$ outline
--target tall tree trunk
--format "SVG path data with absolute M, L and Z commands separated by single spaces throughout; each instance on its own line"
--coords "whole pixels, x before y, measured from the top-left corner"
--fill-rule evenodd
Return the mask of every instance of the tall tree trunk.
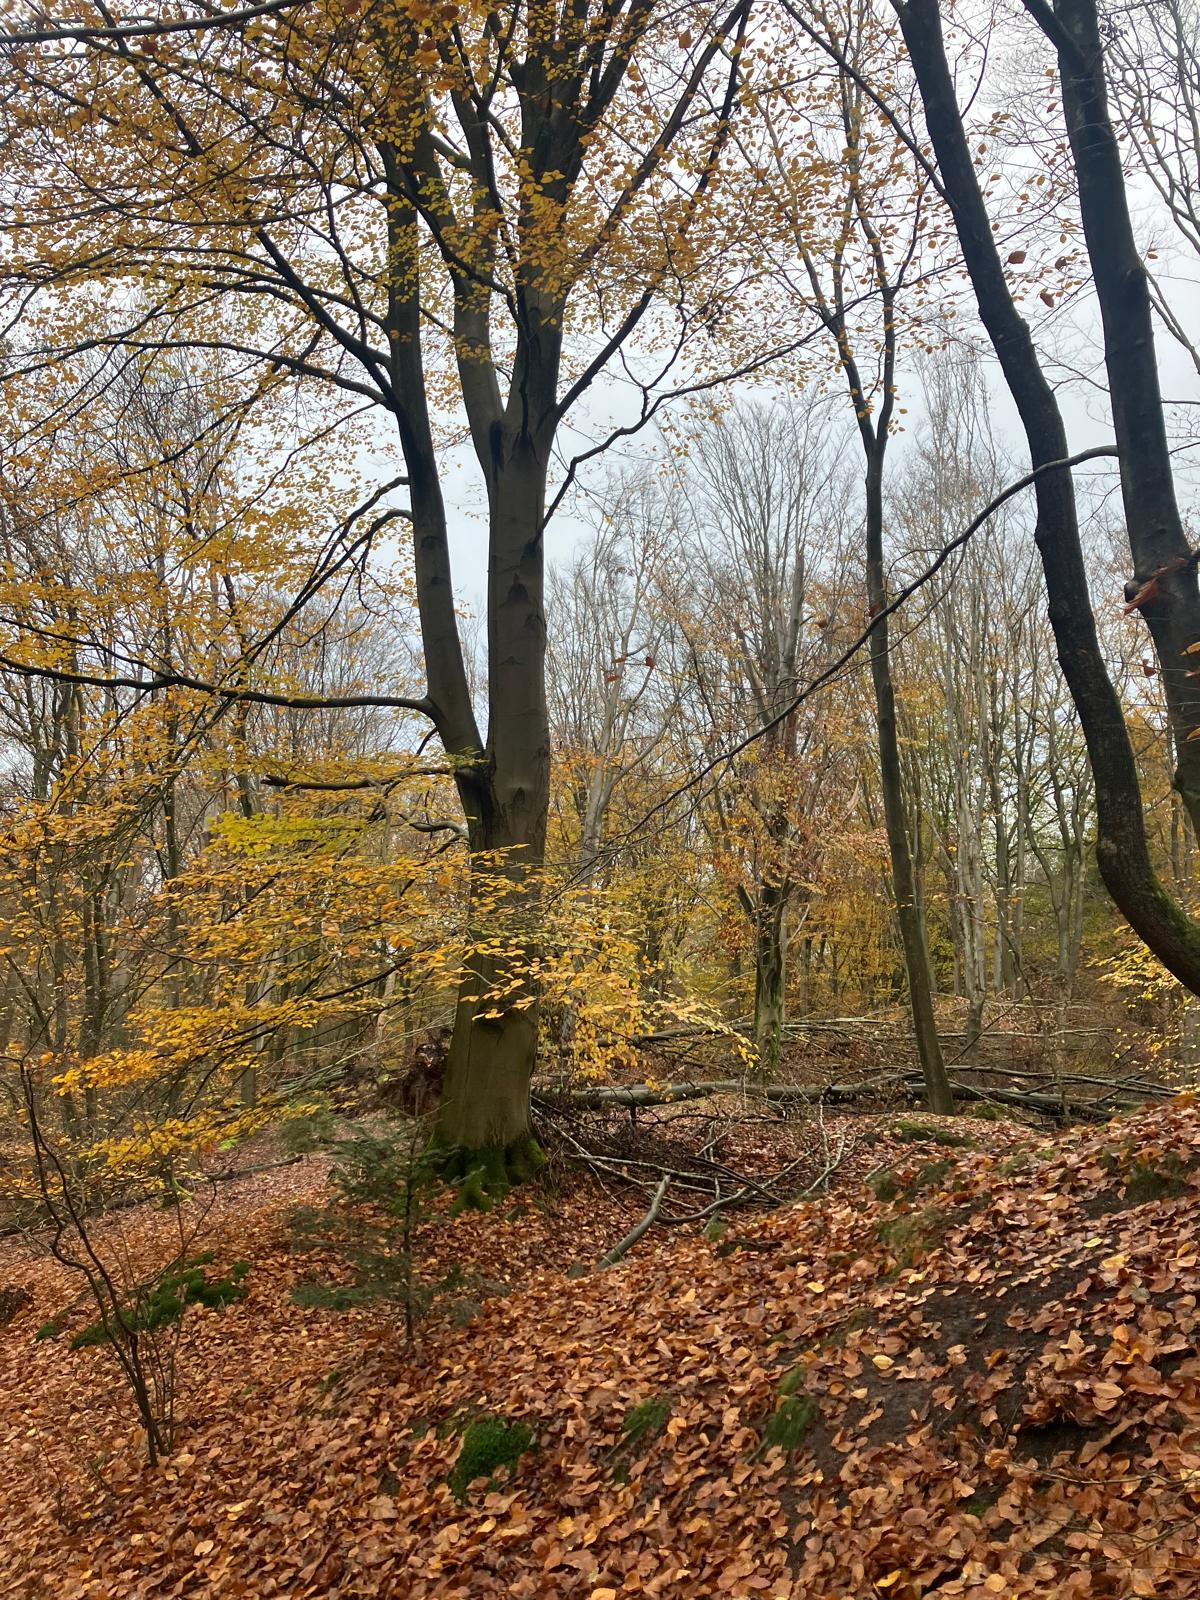
M 438 1142 L 457 1153 L 453 1162 L 466 1174 L 481 1172 L 489 1189 L 525 1175 L 540 1159 L 530 1125 L 530 1083 L 536 1060 L 540 993 L 532 970 L 538 954 L 543 869 L 549 805 L 549 720 L 545 689 L 546 632 L 543 605 L 543 522 L 547 462 L 528 441 L 519 437 L 492 474 L 489 587 L 489 728 L 483 760 L 466 768 L 460 778 L 471 852 L 468 969 L 461 983 L 437 1126 Z
M 882 793 L 897 918 L 901 936 L 916 1044 L 930 1108 L 937 1113 L 953 1113 L 954 1103 L 937 1033 L 922 918 L 916 895 L 913 861 L 904 801 L 894 688 L 891 676 L 888 619 L 880 616 L 887 604 L 883 546 L 883 456 L 887 436 L 884 430 L 869 453 L 866 481 L 866 566 L 869 609 L 878 620 L 870 636 L 870 663 L 877 718 Z
M 757 900 L 755 924 L 755 969 L 754 1036 L 762 1071 L 768 1075 L 778 1069 L 782 1048 L 782 1032 L 786 1011 L 787 890 L 781 886 L 770 882 L 760 885 Z
M 465 1175 L 481 1167 L 491 1188 L 519 1175 L 536 1156 L 531 1144 L 530 1083 L 536 1059 L 540 995 L 531 971 L 539 951 L 538 930 L 541 896 L 540 872 L 545 820 L 540 837 L 517 844 L 493 831 L 478 833 L 471 873 L 468 940 L 472 948 L 460 986 L 437 1126 L 437 1141 L 455 1154 L 449 1166 Z
M 1175 782 L 1195 829 L 1200 833 L 1200 742 L 1187 736 L 1200 725 L 1200 681 L 1188 678 L 1187 647 L 1200 640 L 1200 601 L 1195 562 L 1178 510 L 1157 365 L 1149 278 L 1133 233 L 1120 150 L 1108 111 L 1104 58 L 1095 0 L 1054 0 L 1055 26 L 1047 29 L 1057 49 L 1067 126 L 1078 183 L 1081 218 L 1103 326 L 1105 358 L 1128 536 L 1135 573 L 1125 590 L 1131 603 L 1141 594 L 1140 608 L 1156 650 L 1177 751 Z M 1028 8 L 1045 28 L 1049 21 L 1041 3 Z
M 1136 764 L 1125 720 L 1097 636 L 1080 541 L 1071 475 L 1067 469 L 1043 473 L 1035 483 L 1037 514 L 1035 534 L 1047 590 L 1049 616 L 1062 669 L 1083 729 L 1097 789 L 1097 862 L 1109 893 L 1145 943 L 1184 984 L 1200 994 L 1200 931 L 1162 888 L 1150 858 Z M 928 130 L 979 310 L 1023 424 L 1034 468 L 1067 459 L 1070 450 L 1055 395 L 1041 369 L 1030 333 L 1010 294 L 968 144 L 942 37 L 938 0 L 893 0 L 920 90 Z
M 534 956 L 549 799 L 549 721 L 545 690 L 546 635 L 543 608 L 543 526 L 560 334 L 533 315 L 522 334 L 506 407 L 502 406 L 495 369 L 487 358 L 487 318 L 469 295 L 455 310 L 470 322 L 460 330 L 459 372 L 489 502 L 488 660 L 489 726 L 485 747 L 475 720 L 455 610 L 445 508 L 429 412 L 422 348 L 420 255 L 417 222 L 393 153 L 383 148 L 395 197 L 389 220 L 392 267 L 388 321 L 397 421 L 409 482 L 417 598 L 428 687 L 426 710 L 456 768 L 456 781 L 467 822 L 471 871 L 468 940 L 473 950 L 462 979 L 435 1137 L 448 1153 L 446 1165 L 495 1189 L 538 1160 L 531 1134 L 529 1088 L 536 1057 L 538 999 L 530 968 Z M 474 1199 L 479 1184 L 463 1191 Z

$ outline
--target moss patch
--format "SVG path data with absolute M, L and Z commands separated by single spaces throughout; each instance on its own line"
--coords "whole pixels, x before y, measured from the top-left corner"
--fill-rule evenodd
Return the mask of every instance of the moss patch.
M 465 1501 L 471 1484 L 481 1478 L 486 1479 L 490 1488 L 494 1475 L 502 1469 L 512 1470 L 521 1456 L 532 1447 L 534 1440 L 533 1432 L 526 1423 L 491 1415 L 473 1421 L 465 1429 L 459 1455 L 447 1481 L 454 1496 L 460 1503 Z
M 887 1203 L 898 1200 L 911 1200 L 925 1190 L 942 1184 L 955 1166 L 955 1159 L 947 1157 L 924 1163 L 909 1177 L 905 1178 L 894 1169 L 886 1169 L 868 1178 L 867 1183 L 877 1201 Z
M 955 1166 L 954 1160 L 949 1157 L 925 1163 L 919 1168 L 910 1182 L 905 1186 L 905 1196 L 912 1197 L 927 1189 L 941 1185 Z
M 1149 1162 L 1136 1162 L 1131 1167 L 1125 1183 L 1124 1194 L 1125 1205 L 1132 1207 L 1168 1198 L 1177 1198 L 1186 1192 L 1191 1168 L 1178 1157 L 1171 1154 L 1156 1165 Z
M 210 1252 L 181 1263 L 144 1287 L 140 1298 L 121 1308 L 121 1328 L 105 1317 L 89 1324 L 70 1340 L 70 1349 L 78 1349 L 96 1346 L 110 1341 L 114 1332 L 151 1333 L 179 1319 L 187 1305 L 202 1305 L 209 1309 L 221 1309 L 246 1295 L 244 1279 L 250 1269 L 247 1262 L 236 1262 L 225 1276 L 210 1279 L 205 1270 L 215 1257 Z M 64 1316 L 53 1319 L 38 1330 L 37 1339 L 55 1337 L 62 1329 Z
M 800 1389 L 805 1377 L 805 1369 L 801 1364 L 790 1369 L 784 1373 L 778 1385 L 778 1393 L 780 1397 L 785 1398 L 792 1396 Z
M 622 1433 L 626 1444 L 633 1447 L 648 1437 L 660 1433 L 665 1426 L 671 1414 L 672 1402 L 668 1396 L 652 1396 L 627 1411 L 622 1423 Z
M 868 1177 L 866 1182 L 876 1200 L 882 1203 L 890 1203 L 900 1196 L 900 1186 L 895 1172 L 889 1168 Z
M 498 1201 L 506 1197 L 512 1187 L 530 1182 L 542 1172 L 546 1165 L 546 1156 L 536 1141 L 531 1137 L 516 1141 L 507 1147 L 495 1146 L 477 1150 L 437 1146 L 431 1147 L 430 1155 L 440 1176 L 459 1189 L 451 1209 L 454 1216 L 469 1210 L 489 1210 Z
M 802 1444 L 818 1415 L 817 1403 L 810 1394 L 792 1392 L 782 1399 L 764 1427 L 761 1439 L 750 1459 L 756 1458 L 772 1448 L 779 1448 L 790 1453 Z
M 975 1148 L 975 1141 L 969 1136 L 943 1125 L 901 1118 L 894 1126 L 894 1133 L 900 1139 L 907 1142 L 927 1142 L 946 1147 Z
M 877 1225 L 877 1236 L 880 1242 L 895 1258 L 899 1266 L 908 1267 L 940 1242 L 954 1222 L 953 1214 L 944 1207 L 930 1206 L 919 1211 L 884 1220 Z

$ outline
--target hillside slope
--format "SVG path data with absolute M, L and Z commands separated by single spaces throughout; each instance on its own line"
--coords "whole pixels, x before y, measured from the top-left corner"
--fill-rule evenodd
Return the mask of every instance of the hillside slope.
M 570 1280 L 563 1269 L 619 1238 L 629 1214 L 589 1183 L 523 1214 L 439 1219 L 426 1245 L 445 1259 L 485 1265 L 494 1291 L 464 1327 L 433 1318 L 409 1352 L 387 1314 L 300 1309 L 286 1292 L 302 1271 L 283 1222 L 286 1207 L 320 1184 L 318 1168 L 293 1169 L 238 1187 L 212 1221 L 220 1254 L 252 1261 L 245 1303 L 195 1317 L 182 1354 L 181 1438 L 175 1457 L 155 1476 L 141 1466 L 102 1352 L 31 1341 L 34 1330 L 75 1288 L 9 1247 L 0 1282 L 27 1284 L 33 1297 L 0 1332 L 4 1397 L 0 1428 L 7 1469 L 0 1518 L 0 1594 L 27 1596 L 439 1596 L 804 1596 L 808 1600 L 1111 1596 L 1193 1600 L 1200 1591 L 1200 1109 L 1183 1098 L 1162 1109 L 1047 1141 L 1008 1126 L 975 1127 L 987 1147 L 881 1143 L 893 1166 L 828 1198 L 737 1223 L 719 1240 L 652 1233 L 615 1269 Z M 490 1483 L 448 1482 L 481 1417 L 516 1425 L 500 1438 L 529 1447 Z

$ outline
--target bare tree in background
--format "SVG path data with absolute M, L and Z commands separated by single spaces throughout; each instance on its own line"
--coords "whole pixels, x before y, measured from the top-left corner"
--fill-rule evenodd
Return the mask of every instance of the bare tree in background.
M 762 735 L 732 781 L 757 821 L 746 840 L 747 878 L 737 884 L 737 897 L 752 929 L 754 956 L 754 1038 L 764 1070 L 772 1071 L 779 1060 L 786 1009 L 788 948 L 793 918 L 809 897 L 820 845 L 815 835 L 821 789 L 830 782 L 833 753 L 824 722 L 830 706 L 794 707 L 797 691 L 829 662 L 835 622 L 850 586 L 851 547 L 856 514 L 853 476 L 831 402 L 810 391 L 786 405 L 743 405 L 693 438 L 684 475 L 690 566 L 702 575 L 708 637 L 722 641 L 731 673 L 738 731 L 761 730 Z M 708 698 L 715 702 L 717 685 L 709 684 Z

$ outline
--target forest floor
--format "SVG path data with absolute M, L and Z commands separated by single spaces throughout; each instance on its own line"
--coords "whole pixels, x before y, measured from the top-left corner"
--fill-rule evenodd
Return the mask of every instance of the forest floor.
M 427 1216 L 417 1239 L 418 1269 L 433 1277 L 453 1267 L 466 1295 L 436 1302 L 409 1346 L 395 1305 L 333 1310 L 295 1305 L 289 1291 L 313 1270 L 287 1221 L 292 1206 L 323 1202 L 329 1161 L 321 1157 L 217 1186 L 198 1241 L 224 1264 L 247 1261 L 246 1297 L 221 1310 L 190 1309 L 180 1327 L 176 1450 L 156 1472 L 145 1466 L 128 1398 L 106 1348 L 68 1349 L 69 1332 L 89 1319 L 75 1280 L 20 1238 L 0 1245 L 0 1595 L 69 1600 L 79 1597 L 457 1597 L 786 1596 L 814 1600 L 1106 1596 L 1196 1600 L 1200 1580 L 1200 1106 L 1184 1097 L 1151 1111 L 1051 1136 L 1009 1122 L 855 1117 L 830 1195 L 731 1220 L 719 1239 L 690 1228 L 652 1229 L 616 1267 L 572 1277 L 568 1269 L 594 1263 L 646 1209 L 644 1194 L 564 1172 L 487 1213 Z M 145 1207 L 106 1219 L 103 1247 L 135 1269 L 169 1247 L 170 1214 Z M 503 1419 L 524 1449 L 511 1468 L 465 1483 L 461 1456 L 486 1418 Z M 776 1159 L 802 1124 L 756 1124 L 744 1134 L 740 1158 Z M 36 1330 L 74 1301 L 65 1336 L 37 1341 Z

